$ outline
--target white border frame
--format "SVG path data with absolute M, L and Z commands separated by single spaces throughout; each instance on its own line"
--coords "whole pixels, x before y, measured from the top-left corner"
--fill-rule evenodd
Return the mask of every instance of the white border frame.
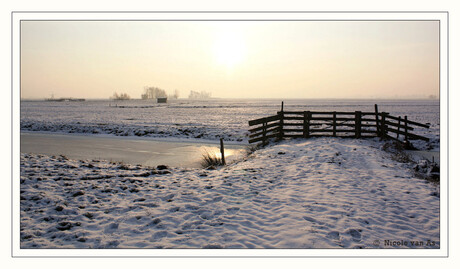
M 12 257 L 176 257 L 313 257 L 448 257 L 449 238 L 448 233 L 448 198 L 449 194 L 448 169 L 448 85 L 448 12 L 288 12 L 12 12 L 11 16 L 12 58 L 12 179 Z M 150 20 L 163 21 L 181 20 L 185 21 L 226 20 L 243 20 L 292 21 L 296 20 L 351 21 L 364 20 L 368 21 L 409 20 L 433 20 L 440 21 L 440 66 L 440 159 L 441 169 L 440 192 L 440 249 L 362 249 L 358 250 L 346 249 L 228 249 L 221 250 L 181 249 L 20 249 L 20 205 L 19 201 L 20 177 L 20 43 L 20 23 L 24 20 Z

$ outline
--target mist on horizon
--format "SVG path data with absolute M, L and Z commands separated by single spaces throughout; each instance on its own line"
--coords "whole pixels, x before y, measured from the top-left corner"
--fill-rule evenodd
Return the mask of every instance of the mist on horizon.
M 116 22 L 22 21 L 21 26 L 21 99 L 66 98 L 109 99 L 115 92 L 128 94 L 132 99 L 140 99 L 145 86 L 154 86 L 165 90 L 167 94 L 180 93 L 179 98 L 187 98 L 190 92 L 210 92 L 214 98 L 335 99 L 439 99 L 439 22 L 435 21 L 316 21 L 296 21 L 292 22 L 272 21 L 242 21 L 222 22 L 218 21 Z

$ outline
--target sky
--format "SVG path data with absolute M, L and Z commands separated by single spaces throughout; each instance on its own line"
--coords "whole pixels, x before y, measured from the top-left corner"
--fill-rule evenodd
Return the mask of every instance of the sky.
M 186 98 L 191 90 L 211 92 L 213 97 L 228 98 L 426 98 L 431 95 L 439 96 L 439 23 L 435 21 L 21 21 L 21 98 L 30 99 L 71 97 L 76 98 L 110 98 L 115 92 L 128 94 L 133 98 L 140 98 L 145 86 L 159 87 L 172 95 L 176 89 L 180 98 Z

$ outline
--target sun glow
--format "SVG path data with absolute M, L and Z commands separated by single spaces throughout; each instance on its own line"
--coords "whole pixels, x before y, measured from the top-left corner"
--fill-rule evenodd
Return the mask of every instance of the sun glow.
M 215 57 L 218 63 L 228 68 L 232 69 L 243 62 L 246 56 L 246 46 L 243 38 L 235 33 L 229 32 L 224 32 L 218 37 L 214 45 L 214 51 Z

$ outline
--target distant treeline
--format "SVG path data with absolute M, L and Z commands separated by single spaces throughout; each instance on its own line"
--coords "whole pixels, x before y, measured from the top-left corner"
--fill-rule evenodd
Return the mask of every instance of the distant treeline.
M 142 99 L 152 99 L 161 98 L 178 99 L 179 97 L 179 92 L 178 90 L 174 90 L 174 94 L 170 95 L 167 94 L 165 90 L 158 87 L 151 87 L 148 86 L 144 87 L 144 92 L 141 96 Z M 212 97 L 210 92 L 202 91 L 201 92 L 195 91 L 190 91 L 188 98 L 193 99 L 203 99 Z
M 189 97 L 187 98 L 192 99 L 204 99 L 209 98 L 211 97 L 211 93 L 209 92 L 203 91 L 199 92 L 195 91 L 190 91 Z
M 154 87 L 146 86 L 144 88 L 144 92 L 145 93 L 141 94 L 141 99 L 154 99 L 161 98 L 178 99 L 179 97 L 179 91 L 174 89 L 174 93 L 170 95 L 169 96 L 165 90 L 158 87 Z M 211 98 L 211 92 L 201 91 L 200 92 L 191 90 L 188 97 L 190 99 L 204 99 Z M 126 93 L 120 93 L 114 92 L 114 93 L 110 98 L 110 99 L 115 100 L 129 100 L 132 98 Z
M 111 99 L 116 100 L 129 100 L 130 98 L 130 96 L 126 93 L 124 93 L 118 94 L 116 91 L 111 98 Z

